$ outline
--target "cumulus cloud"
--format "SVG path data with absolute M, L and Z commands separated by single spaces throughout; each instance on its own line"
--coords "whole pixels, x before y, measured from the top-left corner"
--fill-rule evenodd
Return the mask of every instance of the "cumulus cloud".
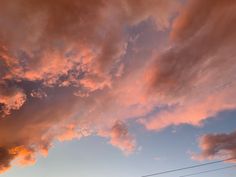
M 194 158 L 200 159 L 204 159 L 223 158 L 235 158 L 236 156 L 236 133 L 235 131 L 231 133 L 229 133 L 209 134 L 205 135 L 200 138 L 199 145 L 202 151 L 201 154 L 197 155 L 194 155 Z M 235 159 L 233 159 L 231 160 L 235 162 Z
M 69 1 L 65 0 L 1 0 L 0 5 L 0 115 L 0 171 L 2 172 L 8 169 L 15 163 L 22 165 L 34 164 L 38 154 L 46 155 L 54 140 L 64 141 L 79 138 L 93 134 L 98 135 L 103 131 L 109 130 L 105 137 L 110 138 L 110 143 L 128 154 L 135 150 L 135 141 L 123 122 L 127 120 L 129 116 L 136 116 L 148 110 L 146 105 L 139 106 L 137 104 L 145 101 L 142 94 L 143 87 L 132 88 L 129 83 L 133 79 L 138 80 L 142 69 L 137 68 L 138 71 L 130 71 L 130 76 L 124 79 L 126 64 L 122 59 L 127 54 L 129 39 L 128 29 L 133 27 L 146 20 L 150 20 L 155 23 L 157 30 L 163 30 L 170 25 L 169 20 L 178 9 L 178 3 L 171 0 L 125 0 L 121 1 L 74 0 Z M 137 87 L 142 81 L 134 83 Z M 134 95 L 140 93 L 140 98 Z M 121 120 L 114 125 L 115 120 Z M 130 89 L 127 93 L 125 88 Z M 136 111 L 137 106 L 141 108 Z

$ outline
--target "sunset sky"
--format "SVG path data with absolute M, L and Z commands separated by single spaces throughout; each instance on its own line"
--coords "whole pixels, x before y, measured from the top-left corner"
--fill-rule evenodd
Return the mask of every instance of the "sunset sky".
M 163 171 L 230 158 L 236 157 L 236 21 L 236 0 L 230 0 L 0 0 L 0 175 L 6 177 L 137 177 Z M 197 172 L 224 167 L 235 164 L 236 160 L 163 175 L 165 177 L 180 176 Z M 207 174 L 197 175 L 207 177 L 232 177 L 236 175 L 236 167 Z

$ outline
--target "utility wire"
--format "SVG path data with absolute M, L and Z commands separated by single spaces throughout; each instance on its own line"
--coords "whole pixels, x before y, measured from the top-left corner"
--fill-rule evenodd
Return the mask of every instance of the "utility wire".
M 177 169 L 170 170 L 156 173 L 145 175 L 141 177 L 148 177 L 153 176 L 160 175 L 168 173 L 171 173 L 184 170 L 195 168 L 204 166 L 209 165 L 215 164 L 223 162 L 232 160 L 236 159 L 236 157 L 232 158 L 230 158 L 222 160 L 216 161 L 211 162 L 197 165 L 185 167 Z
M 193 176 L 206 173 L 218 171 L 226 169 L 228 169 L 236 167 L 236 165 L 230 165 L 232 166 L 228 166 L 220 168 L 209 170 L 199 172 L 185 175 L 179 177 L 184 177 Z

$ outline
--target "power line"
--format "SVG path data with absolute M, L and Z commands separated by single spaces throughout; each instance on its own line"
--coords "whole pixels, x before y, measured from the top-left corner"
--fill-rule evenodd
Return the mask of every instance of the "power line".
M 223 162 L 232 160 L 236 159 L 236 157 L 232 158 L 230 158 L 222 160 L 216 161 L 211 162 L 197 165 L 185 167 L 177 169 L 170 170 L 156 173 L 145 175 L 141 177 L 148 177 L 153 176 L 160 175 L 168 173 L 171 173 L 184 170 L 195 168 L 204 166 L 209 165 L 210 165 Z
M 199 172 L 185 175 L 179 177 L 185 177 L 192 176 L 196 175 L 201 174 L 212 172 L 218 171 L 226 169 L 228 169 L 236 167 L 236 165 L 230 165 L 232 166 L 228 166 L 220 168 L 209 170 Z

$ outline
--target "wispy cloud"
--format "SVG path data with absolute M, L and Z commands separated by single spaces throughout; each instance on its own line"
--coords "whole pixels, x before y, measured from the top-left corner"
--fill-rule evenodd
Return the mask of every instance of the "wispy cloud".
M 187 124 L 199 125 L 201 121 L 207 118 L 212 117 L 221 110 L 233 109 L 236 107 L 236 103 L 233 98 L 235 97 L 235 70 L 235 48 L 234 44 L 236 39 L 234 28 L 236 15 L 235 11 L 236 5 L 234 1 L 223 2 L 221 1 L 189 1 L 186 7 L 183 8 L 180 15 L 175 19 L 172 29 L 170 47 L 158 56 L 148 71 L 148 81 L 150 85 L 150 91 L 158 97 L 160 104 L 172 105 L 172 109 L 165 110 L 156 114 L 149 120 L 144 120 L 144 123 L 148 129 L 160 129 L 170 125 Z

